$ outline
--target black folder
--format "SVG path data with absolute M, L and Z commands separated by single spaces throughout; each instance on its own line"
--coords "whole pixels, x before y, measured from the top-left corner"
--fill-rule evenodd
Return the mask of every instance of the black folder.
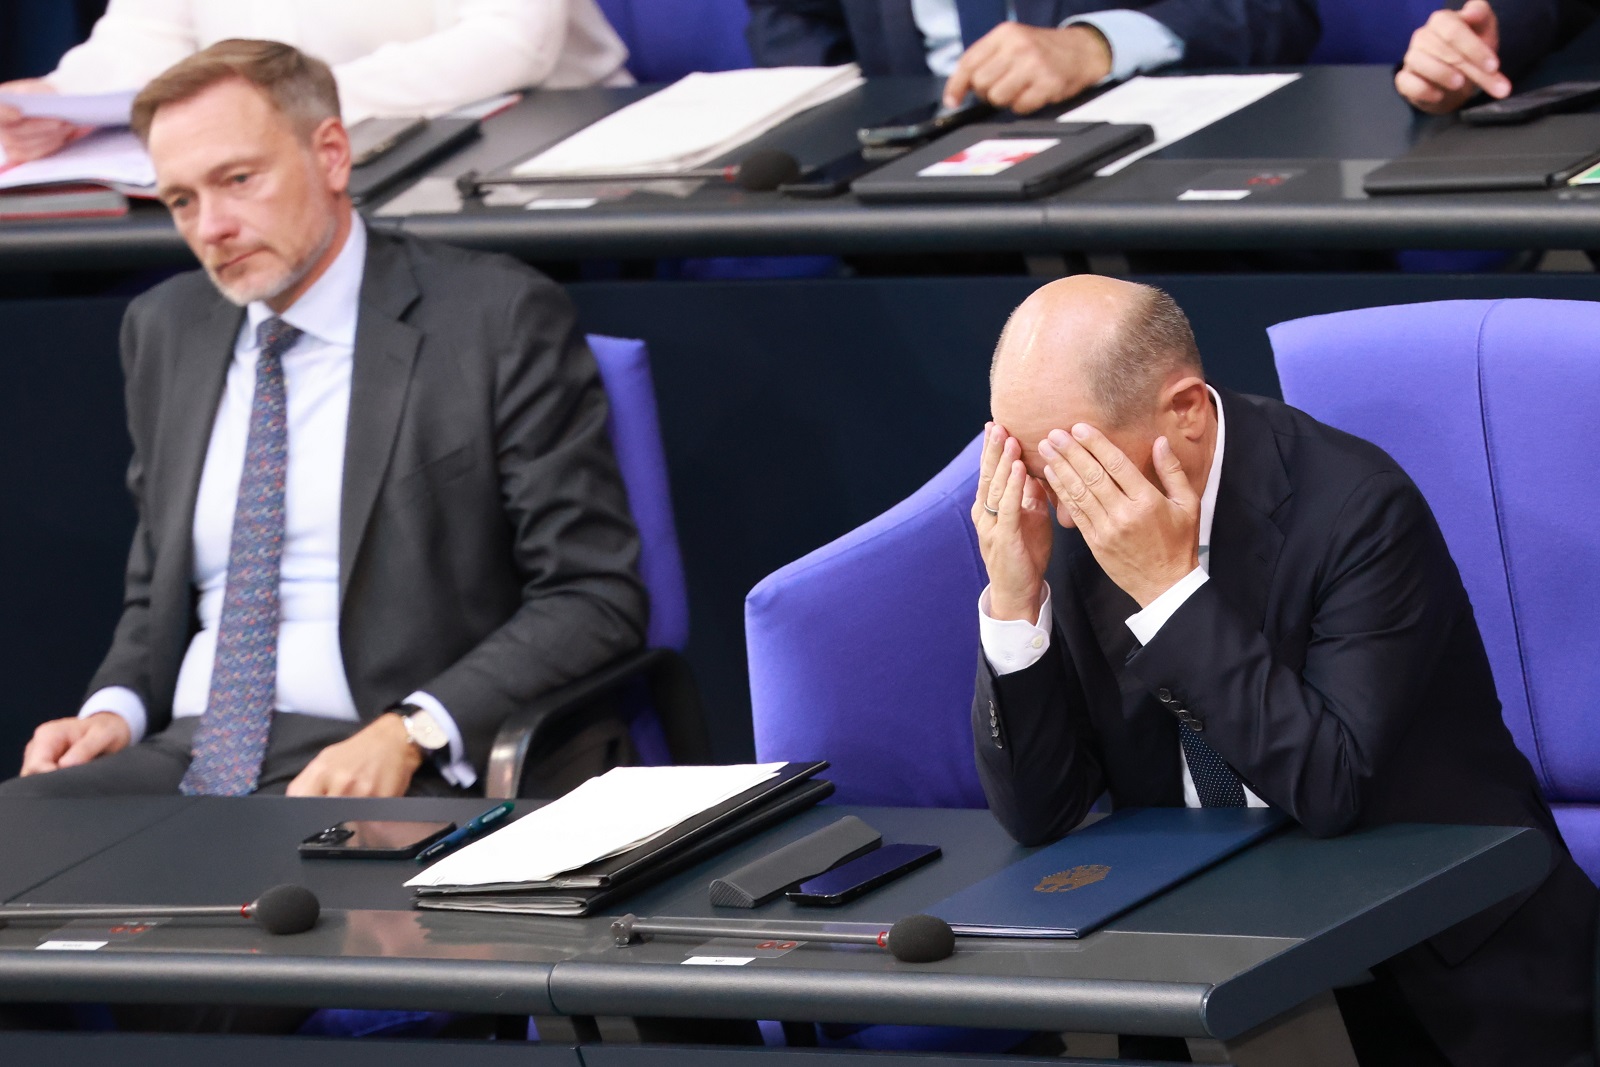
M 1550 115 L 1523 126 L 1488 126 L 1453 125 L 1416 145 L 1408 154 L 1383 165 L 1366 175 L 1363 185 L 1369 195 L 1406 193 L 1535 190 L 1560 185 L 1600 159 L 1600 113 Z
M 575 917 L 590 915 L 612 902 L 645 888 L 821 801 L 834 792 L 833 783 L 813 777 L 828 766 L 826 760 L 808 763 L 789 763 L 774 777 L 675 826 L 666 833 L 635 848 L 544 881 L 463 886 L 418 887 L 415 903 L 418 908 Z
M 435 118 L 420 132 L 408 138 L 370 163 L 352 169 L 349 188 L 352 201 L 358 205 L 366 204 L 396 189 L 403 183 L 454 152 L 479 135 L 480 125 L 477 119 L 453 118 Z

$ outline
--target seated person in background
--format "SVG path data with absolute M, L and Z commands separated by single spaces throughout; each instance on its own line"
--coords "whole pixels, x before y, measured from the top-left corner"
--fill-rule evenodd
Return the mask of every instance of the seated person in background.
M 1472 608 L 1431 511 L 1410 479 L 1384 452 L 1279 402 L 1209 388 L 1187 319 L 1164 292 L 1084 275 L 1045 285 L 1018 308 L 1002 333 L 992 365 L 992 411 L 972 513 L 990 582 L 980 600 L 980 651 L 973 716 L 978 766 L 992 811 L 1014 839 L 1032 846 L 1067 834 L 1106 791 L 1115 806 L 1274 806 L 1318 836 L 1400 822 L 1528 826 L 1547 835 L 1553 860 L 1542 884 L 1377 967 L 1377 982 L 1340 995 L 1357 1049 L 1415 1041 L 1408 1063 L 1563 1065 L 1588 1061 L 1598 892 L 1566 851 L 1531 767 L 1506 729 Z
M 356 0 L 111 0 L 87 41 L 65 53 L 55 71 L 43 77 L 0 84 L 5 91 L 84 93 L 137 89 L 184 57 L 221 40 L 240 37 L 267 38 L 294 45 L 333 67 L 347 124 L 372 116 L 433 115 L 510 90 L 537 85 L 555 88 L 632 84 L 624 66 L 628 52 L 592 0 Z M 46 156 L 85 131 L 61 120 L 21 117 L 15 109 L 0 107 L 0 152 L 13 163 Z
M 1313 0 L 983 0 L 748 0 L 751 12 L 747 34 L 754 58 L 760 66 L 819 65 L 858 61 L 867 75 L 931 73 L 947 79 L 944 104 L 955 107 L 971 92 L 992 105 L 1024 114 L 1071 98 L 1100 83 L 1175 64 L 1189 67 L 1263 65 L 1302 62 L 1316 44 L 1319 26 Z
M 1512 93 L 1512 78 L 1520 75 L 1568 39 L 1574 29 L 1594 16 L 1575 3 L 1558 0 L 1495 0 L 1493 7 L 1485 0 L 1468 0 L 1459 10 L 1443 9 L 1434 12 L 1413 35 L 1395 79 L 1396 90 L 1414 107 L 1430 114 L 1455 112 L 1480 91 L 1501 100 Z
M 21 776 L 0 786 L 4 796 L 157 793 L 393 796 L 473 787 L 502 721 L 543 694 L 639 647 L 646 599 L 634 569 L 639 546 L 606 430 L 607 400 L 565 294 L 545 277 L 514 261 L 366 228 L 345 194 L 351 156 L 329 67 L 279 42 L 222 41 L 151 81 L 134 104 L 134 129 L 152 153 L 161 198 L 204 269 L 171 279 L 132 302 L 122 328 L 122 353 L 133 455 L 128 479 L 139 517 L 128 564 L 124 613 L 78 717 L 43 723 L 26 749 Z M 612 744 L 621 728 L 595 723 L 575 746 L 563 786 L 606 768 L 583 765 L 583 751 Z

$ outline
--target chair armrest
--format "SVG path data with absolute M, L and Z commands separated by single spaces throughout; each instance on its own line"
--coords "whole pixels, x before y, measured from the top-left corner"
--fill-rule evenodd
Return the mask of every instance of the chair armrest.
M 585 713 L 614 700 L 628 687 L 640 681 L 647 683 L 675 762 L 708 762 L 709 744 L 697 689 L 685 660 L 672 649 L 647 649 L 619 659 L 582 678 L 558 688 L 505 720 L 493 743 L 485 775 L 485 795 L 491 798 L 516 798 L 527 766 L 549 753 L 587 724 Z

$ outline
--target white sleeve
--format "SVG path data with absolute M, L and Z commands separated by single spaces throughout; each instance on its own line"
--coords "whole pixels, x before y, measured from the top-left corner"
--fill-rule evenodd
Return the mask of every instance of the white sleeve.
M 131 743 L 137 743 L 144 737 L 147 726 L 147 710 L 141 697 L 131 689 L 120 686 L 101 688 L 87 699 L 78 713 L 78 718 L 86 718 L 99 712 L 113 712 L 126 721 L 131 731 Z
M 1148 644 L 1156 635 L 1160 629 L 1187 599 L 1208 580 L 1208 573 L 1198 566 L 1142 610 L 1126 619 L 1126 624 L 1142 645 Z
M 453 718 L 440 702 L 430 694 L 419 691 L 407 696 L 402 703 L 413 704 L 424 710 L 441 728 L 449 738 L 449 757 L 446 761 L 441 753 L 437 764 L 441 774 L 449 783 L 463 789 L 471 787 L 477 780 L 476 772 L 464 754 L 464 744 L 458 727 Z
M 1176 63 L 1182 59 L 1186 50 L 1185 42 L 1159 21 L 1141 11 L 1122 9 L 1111 9 L 1074 16 L 1061 23 L 1062 28 L 1075 24 L 1087 24 L 1099 31 L 1111 51 L 1111 70 L 1100 84 L 1124 80 L 1136 74 Z
M 198 50 L 190 0 L 111 0 L 105 13 L 96 23 L 89 38 L 63 55 L 55 71 L 45 78 L 60 93 L 90 93 L 138 89 L 172 65 Z
M 987 585 L 981 594 L 979 602 L 979 618 L 980 640 L 986 660 L 998 676 L 1025 670 L 1041 659 L 1049 647 L 1052 612 L 1050 586 L 1042 582 L 1043 596 L 1037 620 L 1032 623 L 1022 620 L 998 621 L 990 616 L 990 591 Z
M 571 14 L 568 0 L 459 0 L 453 25 L 436 33 L 412 41 L 387 43 L 367 55 L 334 66 L 344 118 L 349 124 L 371 116 L 435 115 L 476 100 L 543 82 L 555 68 L 565 42 Z

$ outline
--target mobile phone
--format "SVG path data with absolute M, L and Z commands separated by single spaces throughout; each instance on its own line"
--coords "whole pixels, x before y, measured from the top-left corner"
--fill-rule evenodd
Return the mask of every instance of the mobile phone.
M 795 181 L 782 184 L 777 188 L 781 195 L 804 198 L 825 198 L 839 195 L 847 191 L 854 180 L 882 164 L 882 160 L 867 160 L 858 149 L 806 171 Z
M 888 844 L 804 882 L 785 893 L 788 899 L 799 905 L 832 906 L 844 904 L 933 861 L 942 854 L 939 846 L 912 844 Z
M 970 94 L 957 108 L 947 108 L 937 103 L 928 104 L 892 117 L 882 125 L 858 129 L 857 134 L 858 140 L 863 147 L 874 148 L 917 145 L 972 122 L 988 117 L 994 113 L 994 108 Z
M 372 162 L 426 128 L 427 120 L 420 117 L 382 118 L 375 117 L 362 120 L 348 130 L 351 143 L 352 165 L 358 167 Z
M 412 858 L 423 849 L 456 829 L 456 823 L 448 821 L 412 821 L 352 820 L 338 823 L 305 838 L 299 845 L 299 853 L 306 858 L 342 858 L 403 859 Z
M 1546 114 L 1580 110 L 1600 100 L 1600 81 L 1567 81 L 1465 109 L 1460 114 L 1462 121 L 1470 125 L 1509 125 L 1529 122 Z

